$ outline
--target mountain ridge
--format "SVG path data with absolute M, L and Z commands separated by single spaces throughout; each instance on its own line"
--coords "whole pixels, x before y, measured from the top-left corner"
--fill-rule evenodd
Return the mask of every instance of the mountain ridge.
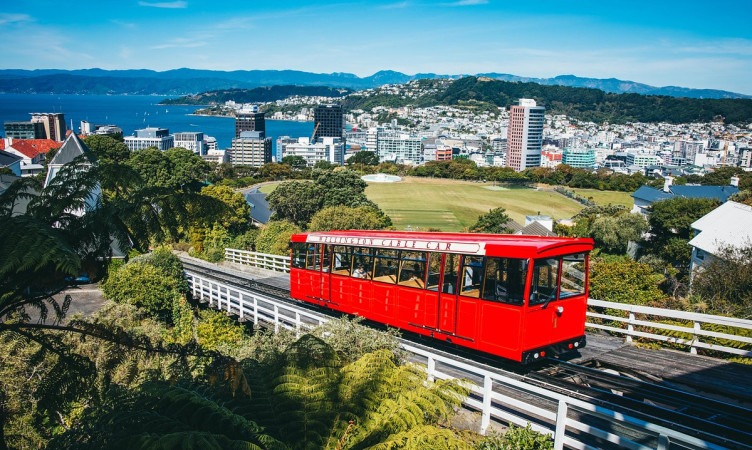
M 246 70 L 224 71 L 182 68 L 160 71 L 145 69 L 111 70 L 92 68 L 71 70 L 55 69 L 0 69 L 0 92 L 24 93 L 123 94 L 152 94 L 185 95 L 221 89 L 250 88 L 277 85 L 323 86 L 360 90 L 377 87 L 386 84 L 400 84 L 417 79 L 439 78 L 458 79 L 468 75 L 462 74 L 417 73 L 413 75 L 391 70 L 382 70 L 364 78 L 347 72 L 317 73 L 294 70 Z M 593 78 L 564 75 L 548 78 L 527 77 L 497 72 L 488 72 L 475 75 L 504 81 L 529 82 L 545 85 L 594 88 L 611 93 L 631 93 L 643 95 L 664 95 L 674 97 L 703 98 L 752 98 L 750 95 L 715 89 L 701 89 L 672 86 L 658 87 L 632 81 L 613 78 Z

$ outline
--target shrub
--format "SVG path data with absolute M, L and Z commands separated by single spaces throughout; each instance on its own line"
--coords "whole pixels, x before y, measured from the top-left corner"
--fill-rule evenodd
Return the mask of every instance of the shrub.
M 300 228 L 290 222 L 282 220 L 283 221 L 270 221 L 265 228 L 263 228 L 256 238 L 256 248 L 258 252 L 281 255 L 289 255 L 289 246 L 290 238 L 293 234 L 300 233 Z
M 151 315 L 165 321 L 169 320 L 174 300 L 181 296 L 184 281 L 169 275 L 165 271 L 145 262 L 136 261 L 128 263 L 115 273 L 111 274 L 102 287 L 105 296 L 119 303 L 128 303 L 144 309 Z
M 207 310 L 199 310 L 199 322 L 196 327 L 197 340 L 200 345 L 209 350 L 217 350 L 219 347 L 235 345 L 244 338 L 243 328 L 237 321 L 227 316 L 223 311 Z

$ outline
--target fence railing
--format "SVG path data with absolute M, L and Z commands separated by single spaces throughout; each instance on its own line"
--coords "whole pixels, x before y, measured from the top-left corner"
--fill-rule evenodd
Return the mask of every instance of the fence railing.
M 533 430 L 554 437 L 554 448 L 593 449 L 593 437 L 619 447 L 638 450 L 647 449 L 667 449 L 672 443 L 682 448 L 703 449 L 719 449 L 724 448 L 711 443 L 653 423 L 642 420 L 551 391 L 478 367 L 403 343 L 403 349 L 426 362 L 427 380 L 455 378 L 448 373 L 462 373 L 461 377 L 469 381 L 471 392 L 464 407 L 481 413 L 479 431 L 485 433 L 493 420 L 506 425 L 511 423 L 525 428 L 529 423 Z M 187 269 L 186 276 L 193 296 L 207 301 L 213 307 L 236 315 L 242 320 L 251 320 L 256 325 L 263 323 L 277 331 L 281 328 L 295 330 L 297 334 L 328 321 L 328 317 L 281 301 L 209 278 Z
M 257 267 L 264 269 L 282 272 L 290 272 L 290 257 L 249 251 L 229 248 L 225 248 L 225 260 L 230 262 Z
M 599 319 L 597 324 L 590 320 L 585 324 L 589 327 L 625 335 L 627 341 L 632 341 L 634 337 L 647 338 L 689 347 L 691 353 L 696 355 L 698 348 L 743 356 L 752 357 L 752 320 L 650 307 L 588 299 L 589 310 L 587 316 L 591 319 Z M 724 329 L 724 331 L 718 331 L 703 329 L 703 325 L 708 326 L 716 325 L 715 329 Z M 618 311 L 624 311 L 624 316 L 613 315 Z M 674 321 L 679 323 L 665 323 L 669 321 Z

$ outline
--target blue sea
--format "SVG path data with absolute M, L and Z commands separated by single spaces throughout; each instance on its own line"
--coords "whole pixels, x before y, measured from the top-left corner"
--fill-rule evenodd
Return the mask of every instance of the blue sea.
M 216 138 L 220 149 L 229 148 L 234 134 L 234 118 L 195 116 L 190 114 L 200 106 L 157 105 L 160 101 L 168 97 L 158 96 L 120 95 L 66 95 L 44 94 L 0 94 L 0 122 L 13 121 L 29 121 L 31 112 L 47 112 L 64 113 L 67 127 L 71 129 L 71 119 L 74 131 L 79 132 L 80 121 L 84 120 L 94 124 L 113 124 L 123 129 L 124 135 L 132 135 L 135 130 L 149 126 L 169 129 L 170 133 L 197 131 Z M 275 151 L 277 137 L 285 135 L 294 137 L 309 136 L 313 134 L 313 122 L 266 120 L 266 136 L 272 138 Z

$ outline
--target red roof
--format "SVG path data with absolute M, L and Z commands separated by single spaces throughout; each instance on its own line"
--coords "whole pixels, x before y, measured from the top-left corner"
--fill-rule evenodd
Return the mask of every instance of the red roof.
M 24 155 L 28 158 L 32 159 L 41 153 L 46 153 L 52 149 L 61 147 L 61 143 L 50 139 L 14 139 L 9 147 Z M 5 140 L 0 140 L 0 150 L 6 150 Z

